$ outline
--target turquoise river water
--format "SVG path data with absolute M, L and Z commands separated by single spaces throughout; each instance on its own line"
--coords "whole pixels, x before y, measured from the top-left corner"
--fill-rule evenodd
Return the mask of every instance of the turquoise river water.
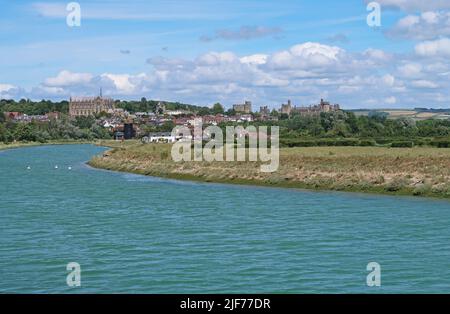
M 314 293 L 387 293 L 450 292 L 450 202 L 441 200 L 329 192 L 314 192 L 298 190 L 199 183 L 163 179 L 92 169 L 84 163 L 106 149 L 89 145 L 66 145 L 14 149 L 0 152 L 0 292 L 39 293 Z M 368 262 L 377 262 L 381 267 L 381 287 L 368 287 L 366 282 Z M 81 267 L 81 287 L 68 287 L 66 264 L 77 261 Z

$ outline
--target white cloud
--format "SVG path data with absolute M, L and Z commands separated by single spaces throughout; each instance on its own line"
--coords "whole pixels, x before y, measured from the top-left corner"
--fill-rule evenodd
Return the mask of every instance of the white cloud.
M 6 84 L 0 83 L 0 99 L 5 99 L 14 98 L 14 96 L 16 96 L 19 90 L 19 88 L 11 84 Z
M 200 56 L 197 60 L 197 62 L 202 65 L 206 65 L 211 66 L 218 65 L 226 63 L 232 63 L 238 60 L 237 56 L 234 53 L 230 52 L 211 52 Z
M 392 87 L 394 85 L 395 81 L 395 77 L 389 74 L 387 74 L 382 77 L 382 79 L 384 84 L 390 87 Z
M 46 86 L 51 87 L 63 87 L 67 86 L 85 84 L 89 83 L 92 79 L 93 75 L 89 73 L 74 73 L 66 70 L 62 70 L 56 77 L 47 78 L 44 83 Z
M 397 26 L 401 28 L 409 28 L 415 26 L 420 23 L 420 19 L 421 20 L 419 16 L 411 15 L 409 15 L 401 19 L 397 22 Z
M 246 64 L 255 64 L 259 65 L 266 64 L 267 62 L 268 55 L 262 54 L 257 54 L 253 55 L 247 56 L 240 58 L 240 62 Z
M 422 65 L 417 63 L 407 63 L 398 67 L 398 71 L 400 74 L 401 75 L 405 77 L 417 77 L 421 75 L 422 73 Z
M 63 96 L 66 92 L 64 88 L 60 87 L 48 86 L 42 85 L 33 91 L 36 93 L 43 93 L 47 95 L 56 96 Z
M 426 57 L 413 55 L 389 54 L 381 50 L 369 49 L 361 53 L 348 52 L 342 48 L 309 42 L 296 45 L 281 51 L 270 54 L 253 54 L 239 56 L 231 51 L 217 52 L 209 52 L 192 59 L 152 57 L 147 60 L 149 67 L 147 73 L 118 73 L 110 72 L 98 74 L 84 73 L 73 73 L 66 70 L 62 71 L 55 76 L 44 80 L 42 84 L 28 92 L 29 98 L 66 98 L 77 95 L 82 96 L 97 95 L 101 86 L 105 95 L 122 99 L 139 99 L 144 96 L 150 99 L 163 99 L 203 105 L 221 101 L 225 106 L 248 99 L 252 100 L 256 106 L 262 104 L 277 108 L 281 102 L 289 98 L 297 105 L 307 105 L 315 103 L 321 98 L 327 98 L 346 107 L 382 106 L 405 107 L 420 106 L 425 104 L 436 107 L 444 107 L 450 105 L 450 82 L 446 79 L 450 72 L 450 62 L 448 58 Z
M 435 12 L 431 11 L 427 11 L 419 15 L 409 15 L 399 20 L 394 27 L 386 32 L 389 37 L 419 40 L 428 40 L 450 35 L 450 12 L 439 11 Z
M 364 51 L 363 55 L 368 58 L 373 60 L 374 61 L 389 61 L 391 58 L 391 56 L 387 53 L 382 50 L 370 48 L 365 51 Z
M 437 83 L 427 80 L 416 80 L 412 82 L 411 85 L 417 88 L 430 88 L 432 89 L 439 88 L 439 86 Z
M 105 73 L 100 76 L 103 83 L 112 83 L 114 89 L 112 93 L 116 93 L 123 94 L 127 95 L 140 92 L 143 90 L 141 85 L 147 78 L 146 74 L 142 73 L 137 75 L 121 74 L 117 74 Z
M 1 84 L 0 82 L 0 93 L 2 93 L 10 91 L 12 89 L 17 88 L 13 85 L 9 84 Z
M 438 24 L 439 22 L 439 20 L 440 14 L 436 12 L 429 11 L 422 13 L 422 15 L 421 16 L 424 21 L 429 24 Z
M 340 47 L 324 45 L 319 43 L 307 42 L 307 43 L 296 45 L 287 50 L 278 52 L 268 58 L 268 63 L 270 67 L 279 69 L 286 68 L 308 69 L 312 68 L 329 66 L 329 65 L 338 63 L 340 56 L 345 52 Z
M 450 2 L 447 0 L 426 0 L 428 1 L 420 0 L 376 0 L 382 7 L 391 8 L 395 8 L 410 12 L 415 12 L 420 11 L 420 12 L 437 10 L 444 9 L 450 9 Z M 366 3 L 372 2 L 372 0 L 366 0 Z
M 437 40 L 431 41 L 427 41 L 420 43 L 415 46 L 415 50 L 418 55 L 426 57 L 450 57 L 450 39 L 446 38 L 442 38 Z
M 392 96 L 390 97 L 388 97 L 384 99 L 384 102 L 387 104 L 392 105 L 397 103 L 397 101 L 396 97 Z

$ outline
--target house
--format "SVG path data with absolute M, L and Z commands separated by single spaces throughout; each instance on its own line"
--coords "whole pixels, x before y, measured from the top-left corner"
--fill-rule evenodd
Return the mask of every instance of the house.
M 185 110 L 172 110 L 170 111 L 166 111 L 165 114 L 168 115 L 173 116 L 188 115 L 192 114 L 192 112 Z
M 244 114 L 239 116 L 239 120 L 237 121 L 244 122 L 252 122 L 253 120 L 253 116 L 250 114 Z
M 60 113 L 58 112 L 51 112 L 47 113 L 47 116 L 49 120 L 58 120 L 60 117 Z
M 122 142 L 125 138 L 124 137 L 124 133 L 120 131 L 118 131 L 114 133 L 114 139 L 117 140 L 122 140 Z
M 143 138 L 143 142 L 148 143 L 172 143 L 176 142 L 176 138 L 169 132 L 160 132 L 156 133 L 151 133 L 146 137 Z
M 190 125 L 195 127 L 198 126 L 202 125 L 203 121 L 202 117 L 195 117 L 193 118 L 188 120 L 188 122 Z
M 216 114 L 218 115 L 208 115 L 203 117 L 203 123 L 209 125 L 216 125 L 220 123 L 224 122 L 224 116 L 220 114 Z
M 19 112 L 5 112 L 4 114 L 5 118 L 13 120 L 17 120 L 21 118 L 23 115 L 23 113 Z
M 189 120 L 193 118 L 184 117 L 180 117 L 178 118 L 173 118 L 173 123 L 178 126 L 187 126 L 189 124 Z

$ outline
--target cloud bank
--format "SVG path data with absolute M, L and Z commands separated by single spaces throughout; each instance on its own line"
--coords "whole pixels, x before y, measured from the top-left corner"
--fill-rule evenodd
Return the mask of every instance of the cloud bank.
M 450 70 L 450 39 L 441 39 L 417 44 L 415 55 L 392 55 L 376 49 L 369 49 L 361 53 L 351 53 L 340 47 L 311 42 L 301 43 L 271 54 L 259 54 L 239 56 L 229 51 L 217 52 L 213 51 L 200 55 L 193 59 L 155 57 L 147 59 L 148 71 L 134 74 L 124 73 L 82 73 L 66 70 L 62 70 L 53 77 L 46 78 L 41 84 L 26 92 L 28 97 L 37 99 L 51 96 L 65 98 L 77 95 L 97 95 L 101 86 L 105 95 L 120 98 L 138 99 L 145 96 L 150 99 L 163 99 L 178 100 L 205 105 L 219 101 L 227 106 L 245 99 L 253 100 L 256 105 L 268 105 L 275 108 L 289 97 L 297 104 L 310 104 L 316 102 L 321 98 L 329 98 L 334 102 L 338 102 L 348 108 L 375 107 L 410 107 L 421 106 L 448 107 L 450 99 L 448 95 Z M 6 84 L 0 84 L 0 92 L 3 98 L 7 96 L 14 97 L 15 93 L 23 93 L 23 89 Z

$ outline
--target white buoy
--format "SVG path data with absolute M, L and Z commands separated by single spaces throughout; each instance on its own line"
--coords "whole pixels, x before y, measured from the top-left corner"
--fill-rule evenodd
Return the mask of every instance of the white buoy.
M 29 166 L 27 166 L 27 170 L 31 170 L 31 167 Z
M 57 169 L 58 169 L 58 166 L 56 164 L 54 168 Z
M 68 170 L 72 170 L 72 167 L 70 166 L 69 165 Z

